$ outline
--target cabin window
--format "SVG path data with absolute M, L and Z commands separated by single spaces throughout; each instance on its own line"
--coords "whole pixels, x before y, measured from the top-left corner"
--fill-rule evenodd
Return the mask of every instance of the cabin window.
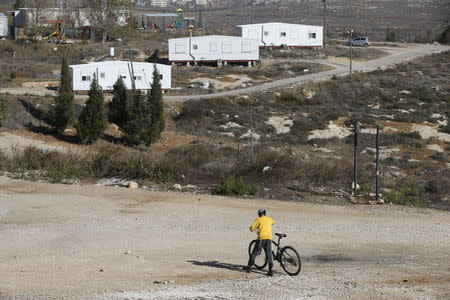
M 105 78 L 105 72 L 101 72 L 100 74 L 100 78 Z
M 316 33 L 309 33 L 309 38 L 312 39 L 316 39 Z
M 222 52 L 225 53 L 232 53 L 232 43 L 230 42 L 224 42 L 222 46 L 223 47 Z
M 138 75 L 139 76 L 134 76 L 134 80 L 137 81 L 142 81 L 142 76 Z
M 195 45 L 194 43 L 193 48 L 194 50 L 198 50 L 198 45 Z
M 269 34 L 269 32 L 268 31 L 264 31 L 264 36 L 268 36 Z
M 91 76 L 82 76 L 82 79 L 80 80 L 85 81 L 91 81 Z
M 176 43 L 175 46 L 175 53 L 182 54 L 180 53 L 185 53 L 185 45 L 181 43 Z
M 280 35 L 282 37 L 286 37 L 286 32 L 281 32 Z
M 243 53 L 249 53 L 253 52 L 251 50 L 251 42 L 242 42 L 241 47 L 242 54 Z
M 163 80 L 163 76 L 164 75 L 160 74 L 160 80 Z
M 218 43 L 216 42 L 211 42 L 210 45 L 210 51 L 213 52 L 218 52 Z

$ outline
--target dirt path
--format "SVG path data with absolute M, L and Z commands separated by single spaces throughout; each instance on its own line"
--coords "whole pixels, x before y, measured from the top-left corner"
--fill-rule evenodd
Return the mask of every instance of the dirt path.
M 449 297 L 450 271 L 450 213 L 441 211 L 391 206 L 376 207 L 366 206 L 334 206 L 252 199 L 240 199 L 191 194 L 163 193 L 141 189 L 131 190 L 122 188 L 68 185 L 54 185 L 46 183 L 20 181 L 0 176 L 0 288 L 0 298 L 33 298 L 166 299 L 250 299 L 253 294 L 259 299 L 335 299 L 339 298 L 368 299 L 432 299 Z M 247 244 L 255 235 L 247 230 L 259 207 L 265 207 L 277 223 L 273 230 L 286 233 L 288 237 L 282 242 L 298 249 L 304 260 L 301 274 L 297 277 L 288 277 L 277 265 L 275 278 L 267 278 L 262 272 L 243 273 L 239 267 L 247 261 Z M 158 285 L 155 281 L 168 282 Z
M 182 102 L 190 100 L 216 98 L 227 96 L 235 96 L 264 91 L 285 86 L 302 84 L 311 81 L 320 81 L 329 79 L 332 75 L 339 76 L 348 74 L 349 70 L 348 61 L 345 65 L 330 62 L 326 64 L 336 69 L 285 79 L 283 79 L 246 88 L 235 89 L 227 91 L 201 95 L 175 96 L 164 96 L 164 101 L 173 103 Z M 413 44 L 403 47 L 386 47 L 382 48 L 390 53 L 390 54 L 381 58 L 363 62 L 353 61 L 353 71 L 369 72 L 380 68 L 384 68 L 422 56 L 426 55 L 450 50 L 450 47 L 445 45 Z M 56 92 L 41 88 L 0 88 L 0 94 L 7 93 L 17 95 L 22 95 L 27 94 L 41 96 L 54 95 Z M 76 95 L 76 99 L 86 99 L 87 95 Z M 299 60 L 306 62 L 315 62 L 314 58 L 313 60 Z

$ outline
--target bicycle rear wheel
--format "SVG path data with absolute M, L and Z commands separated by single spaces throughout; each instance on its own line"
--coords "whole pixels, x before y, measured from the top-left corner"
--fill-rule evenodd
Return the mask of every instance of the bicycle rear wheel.
M 281 265 L 284 271 L 288 274 L 292 276 L 298 275 L 301 269 L 301 260 L 299 255 L 295 249 L 290 246 L 286 246 L 282 249 L 280 257 L 281 261 Z
M 254 263 L 255 267 L 259 269 L 263 269 L 267 264 L 266 258 L 263 252 L 265 252 L 261 249 L 259 250 L 261 250 L 257 256 L 255 257 L 255 261 Z M 259 240 L 253 240 L 249 245 L 248 252 L 250 257 L 254 247 L 257 245 L 258 241 Z

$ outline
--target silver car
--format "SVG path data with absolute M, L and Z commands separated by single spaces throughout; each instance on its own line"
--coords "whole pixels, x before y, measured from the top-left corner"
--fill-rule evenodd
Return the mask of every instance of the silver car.
M 348 47 L 351 43 L 354 46 L 362 46 L 366 47 L 370 46 L 370 39 L 367 37 L 357 37 L 352 40 L 348 40 L 347 43 Z

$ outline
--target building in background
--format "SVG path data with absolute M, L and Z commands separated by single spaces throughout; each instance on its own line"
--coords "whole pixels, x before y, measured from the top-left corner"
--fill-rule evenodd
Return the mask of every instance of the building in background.
M 132 81 L 133 73 L 134 75 L 135 88 L 138 90 L 146 91 L 151 89 L 151 85 L 153 81 L 153 76 L 154 66 L 155 64 L 160 76 L 162 90 L 167 90 L 171 89 L 171 66 L 169 65 L 137 62 L 117 61 L 106 61 L 102 62 L 96 62 L 85 64 L 73 65 L 69 66 L 73 82 L 73 91 L 88 91 L 94 77 L 98 78 L 98 83 L 103 90 L 106 91 L 112 90 L 115 83 L 119 77 L 122 78 L 127 88 L 131 90 L 133 86 Z
M 258 40 L 231 36 L 209 35 L 211 36 L 203 36 L 169 39 L 169 61 L 173 63 L 186 63 L 209 62 L 217 62 L 219 66 L 223 63 L 234 62 L 245 62 L 250 65 L 254 62 L 259 61 L 259 49 Z
M 0 13 L 0 38 L 5 38 L 9 36 L 8 21 L 8 16 L 2 13 Z
M 255 39 L 259 41 L 259 47 L 279 47 L 283 46 L 292 47 L 323 47 L 323 26 L 318 26 L 298 24 L 294 24 L 274 22 L 275 23 L 266 23 L 242 25 L 236 26 L 236 35 L 241 37 Z
M 169 2 L 168 0 L 151 0 L 151 5 L 157 7 L 167 7 Z

